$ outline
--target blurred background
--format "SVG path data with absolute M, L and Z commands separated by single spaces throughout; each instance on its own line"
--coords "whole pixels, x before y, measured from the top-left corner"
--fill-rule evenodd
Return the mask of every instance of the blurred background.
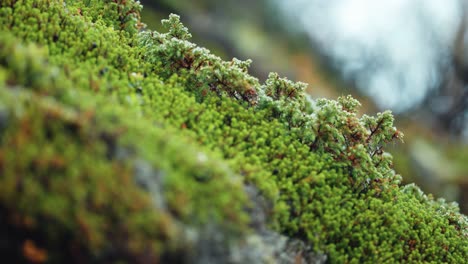
M 468 0 L 290 0 L 286 1 L 278 0 L 143 0 L 142 20 L 153 30 L 162 31 L 160 20 L 168 17 L 171 12 L 179 15 L 194 37 L 192 41 L 226 60 L 236 57 L 243 60 L 251 58 L 253 62 L 250 73 L 263 81 L 270 71 L 274 71 L 295 81 L 302 81 L 309 84 L 308 91 L 314 98 L 321 97 L 335 99 L 341 95 L 351 94 L 363 103 L 362 113 L 372 114 L 390 108 L 396 116 L 396 126 L 405 133 L 405 143 L 388 146 L 387 150 L 394 155 L 396 172 L 404 176 L 404 182 L 416 182 L 422 189 L 438 198 L 442 197 L 449 201 L 458 201 L 463 212 L 468 215 Z

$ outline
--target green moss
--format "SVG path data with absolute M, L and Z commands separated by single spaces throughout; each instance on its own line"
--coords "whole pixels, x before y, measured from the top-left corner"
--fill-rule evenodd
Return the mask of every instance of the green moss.
M 0 10 L 0 60 L 0 118 L 7 116 L 0 124 L 0 200 L 2 208 L 10 216 L 8 224 L 39 233 L 45 247 L 53 253 L 64 240 L 71 249 L 75 243 L 94 260 L 104 261 L 103 253 L 110 246 L 121 252 L 120 259 L 131 261 L 144 256 L 158 258 L 184 246 L 181 223 L 188 226 L 217 225 L 230 239 L 246 233 L 248 220 L 244 209 L 250 205 L 242 189 L 244 184 L 255 184 L 272 205 L 267 213 L 270 227 L 285 234 L 303 239 L 317 251 L 326 252 L 331 263 L 352 262 L 463 262 L 468 252 L 467 218 L 458 212 L 458 207 L 422 194 L 416 186 L 401 186 L 401 178 L 392 168 L 392 157 L 383 150 L 385 144 L 402 137 L 402 133 L 393 127 L 393 117 L 389 111 L 374 116 L 357 116 L 358 102 L 350 97 L 309 102 L 304 92 L 305 84 L 292 82 L 272 73 L 264 85 L 247 73 L 250 61 L 224 61 L 189 41 L 191 35 L 174 14 L 162 22 L 169 32 L 141 31 L 138 1 L 41 1 L 3 1 Z M 148 174 L 153 187 L 136 185 L 142 174 Z
M 112 129 L 100 130 L 93 126 L 94 115 L 90 109 L 80 112 L 64 107 L 50 98 L 38 96 L 27 92 L 11 91 L 2 84 L 1 104 L 8 109 L 8 128 L 2 133 L 1 140 L 2 144 L 1 151 L 2 155 L 0 198 L 2 205 L 13 219 L 8 219 L 11 225 L 26 229 L 31 239 L 46 240 L 40 245 L 51 252 L 50 261 L 64 261 L 58 254 L 71 254 L 74 246 L 87 248 L 86 252 L 99 260 L 103 251 L 111 245 L 120 252 L 121 257 L 127 255 L 139 255 L 146 251 L 151 255 L 157 256 L 161 253 L 162 242 L 155 238 L 159 237 L 168 239 L 174 234 L 169 215 L 154 210 L 150 199 L 135 186 L 132 179 L 132 168 L 130 162 L 120 162 L 107 159 L 108 148 L 100 138 L 108 133 L 112 133 Z M 58 248 L 63 248 L 66 253 L 59 252 Z M 119 243 L 111 243 L 117 239 Z
M 179 137 L 174 129 L 150 126 L 149 122 L 132 110 L 125 110 L 120 106 L 116 97 L 108 96 L 104 97 L 84 91 L 73 90 L 70 82 L 66 82 L 59 70 L 47 63 L 47 55 L 35 45 L 24 46 L 8 33 L 4 32 L 0 45 L 2 49 L 0 56 L 1 87 L 0 106 L 5 127 L 1 132 L 0 165 L 0 199 L 3 209 L 11 218 L 7 219 L 9 225 L 27 230 L 27 238 L 43 241 L 40 245 L 50 252 L 49 261 L 64 261 L 77 248 L 84 250 L 79 253 L 95 261 L 106 261 L 105 251 L 117 258 L 132 262 L 146 256 L 155 258 L 181 247 L 179 221 L 192 226 L 200 226 L 207 223 L 217 224 L 228 234 L 234 237 L 246 229 L 247 219 L 242 211 L 246 205 L 241 182 L 220 160 L 194 143 Z M 164 193 L 159 195 L 160 201 L 156 201 L 136 184 L 137 171 L 151 167 L 149 178 L 165 177 L 158 182 Z M 49 96 L 45 93 L 54 94 L 58 97 Z M 155 208 L 156 204 L 165 206 Z

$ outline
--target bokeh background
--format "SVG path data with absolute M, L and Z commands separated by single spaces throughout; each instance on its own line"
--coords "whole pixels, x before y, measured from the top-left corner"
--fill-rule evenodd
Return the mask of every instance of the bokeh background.
M 388 146 L 387 150 L 393 154 L 395 161 L 395 169 L 408 182 L 416 182 L 422 189 L 438 198 L 444 198 L 449 201 L 458 201 L 463 213 L 468 214 L 468 0 L 462 0 L 292 0 L 143 0 L 142 20 L 146 23 L 149 29 L 163 31 L 160 21 L 172 13 L 177 13 L 193 35 L 192 41 L 211 50 L 215 54 L 227 60 L 236 57 L 244 60 L 250 58 L 253 62 L 250 73 L 263 81 L 271 70 L 296 81 L 309 83 L 308 92 L 314 98 L 323 97 L 333 99 L 341 95 L 351 94 L 363 103 L 362 113 L 372 114 L 390 108 L 396 116 L 396 126 L 405 133 L 405 143 Z

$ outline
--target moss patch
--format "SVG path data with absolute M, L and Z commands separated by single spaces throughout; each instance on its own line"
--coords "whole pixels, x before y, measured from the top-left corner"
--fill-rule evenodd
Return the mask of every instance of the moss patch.
M 134 1 L 3 1 L 0 7 L 0 173 L 0 201 L 4 224 L 15 228 L 18 234 L 6 236 L 14 242 L 11 247 L 28 259 L 40 256 L 38 247 L 45 248 L 49 261 L 62 260 L 76 253 L 92 261 L 158 259 L 190 245 L 183 237 L 187 227 L 217 226 L 227 239 L 237 239 L 252 231 L 246 211 L 250 204 L 243 190 L 245 184 L 254 184 L 272 206 L 266 211 L 270 227 L 284 234 L 301 239 L 318 251 L 326 253 L 332 263 L 353 262 L 463 262 L 468 252 L 467 219 L 458 212 L 458 206 L 424 195 L 415 185 L 401 186 L 401 178 L 392 168 L 392 157 L 383 150 L 386 143 L 402 138 L 402 133 L 393 127 L 393 117 L 389 111 L 374 116 L 357 116 L 358 102 L 348 96 L 336 100 L 309 100 L 304 92 L 306 84 L 292 82 L 272 73 L 263 85 L 247 72 L 250 61 L 224 61 L 189 41 L 191 35 L 175 15 L 162 22 L 169 32 L 144 31 L 139 18 L 140 5 Z M 65 240 L 66 252 L 58 250 Z

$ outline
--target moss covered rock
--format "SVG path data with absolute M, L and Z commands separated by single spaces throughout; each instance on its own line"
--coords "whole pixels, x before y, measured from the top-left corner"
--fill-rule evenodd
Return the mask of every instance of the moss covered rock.
M 0 222 L 2 226 L 0 250 L 17 261 L 42 262 L 62 262 L 72 259 L 77 262 L 183 262 L 214 263 L 277 262 L 292 263 L 296 260 L 338 263 L 431 262 L 462 263 L 468 256 L 467 218 L 459 213 L 457 205 L 434 199 L 413 185 L 403 186 L 400 177 L 392 168 L 392 157 L 382 149 L 388 143 L 402 138 L 403 134 L 393 127 L 393 117 L 389 111 L 374 116 L 357 116 L 359 102 L 348 96 L 336 100 L 310 99 L 304 92 L 305 84 L 292 82 L 272 73 L 263 85 L 248 73 L 249 61 L 225 61 L 189 41 L 191 35 L 174 14 L 162 22 L 168 33 L 145 30 L 139 19 L 139 1 L 79 1 L 27 0 L 23 1 L 1 1 L 0 10 Z

